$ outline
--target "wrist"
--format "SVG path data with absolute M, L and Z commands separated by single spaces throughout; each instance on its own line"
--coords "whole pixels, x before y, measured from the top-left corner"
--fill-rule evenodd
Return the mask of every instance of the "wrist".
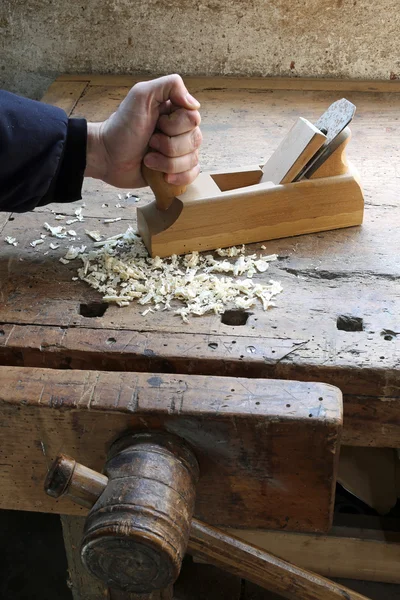
M 103 145 L 101 134 L 101 127 L 102 123 L 87 123 L 87 135 L 86 158 L 86 167 L 84 176 L 99 179 L 103 179 L 106 172 L 106 165 L 104 143 Z

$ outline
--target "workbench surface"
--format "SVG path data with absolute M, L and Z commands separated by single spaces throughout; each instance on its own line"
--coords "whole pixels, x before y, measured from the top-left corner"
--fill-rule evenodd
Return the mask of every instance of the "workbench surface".
M 45 233 L 44 222 L 59 226 L 51 211 L 72 216 L 82 203 L 51 205 L 23 215 L 0 214 L 0 364 L 75 369 L 160 372 L 319 381 L 339 386 L 344 394 L 344 444 L 400 447 L 400 259 L 400 145 L 399 141 L 400 89 L 398 83 L 331 82 L 290 80 L 239 80 L 215 78 L 188 79 L 187 86 L 202 104 L 202 127 L 204 138 L 200 161 L 204 170 L 264 163 L 299 115 L 315 122 L 332 101 L 344 96 L 358 106 L 351 128 L 353 136 L 346 152 L 360 173 L 366 199 L 364 226 L 267 242 L 265 253 L 280 255 L 267 272 L 257 274 L 256 280 L 279 280 L 284 290 L 276 299 L 276 307 L 264 312 L 260 306 L 250 309 L 246 324 L 237 326 L 222 323 L 220 314 L 191 318 L 188 325 L 171 312 L 142 314 L 144 307 L 133 304 L 123 308 L 102 306 L 101 296 L 81 281 L 72 280 L 81 261 L 63 264 L 58 261 L 71 243 L 47 237 L 45 243 L 34 248 L 29 243 Z M 59 105 L 71 114 L 96 121 L 111 115 L 135 81 L 135 77 L 70 75 L 59 78 L 50 88 L 44 100 Z M 118 199 L 119 190 L 94 180 L 84 181 L 84 221 L 71 225 L 85 245 L 92 244 L 84 231 L 98 229 L 110 235 L 125 231 L 129 224 L 135 227 L 136 207 L 152 199 L 150 189 L 129 190 L 140 197 L 140 202 Z M 16 248 L 4 242 L 6 235 L 18 239 Z M 104 224 L 103 219 L 121 216 L 120 222 Z M 50 241 L 60 243 L 60 248 L 47 252 Z M 259 251 L 261 244 L 252 244 L 248 252 Z M 114 207 L 119 201 L 125 208 Z

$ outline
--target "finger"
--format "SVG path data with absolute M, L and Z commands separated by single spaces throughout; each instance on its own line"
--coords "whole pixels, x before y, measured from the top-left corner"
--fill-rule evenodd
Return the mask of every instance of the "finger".
M 189 109 L 198 109 L 200 104 L 188 91 L 181 77 L 177 74 L 173 74 L 150 81 L 141 82 L 135 85 L 131 92 L 138 96 L 153 100 L 158 106 L 169 100 L 174 104 L 181 107 Z
M 182 107 L 177 106 L 170 101 L 172 100 L 167 100 L 167 101 L 159 105 L 159 114 L 170 114 L 181 108 Z
M 149 146 L 153 149 L 168 157 L 176 157 L 183 156 L 190 153 L 199 148 L 202 142 L 202 134 L 199 127 L 197 127 L 189 132 L 177 136 L 171 137 L 161 133 L 156 133 L 150 138 Z
M 198 165 L 198 151 L 196 150 L 188 154 L 178 157 L 168 157 L 156 152 L 149 152 L 144 158 L 144 164 L 148 167 L 154 170 L 164 172 L 162 173 L 171 174 L 182 173 L 191 169 Z
M 158 120 L 157 125 L 157 129 L 169 136 L 176 136 L 190 131 L 199 126 L 201 122 L 201 118 L 200 113 L 196 110 L 189 110 L 181 108 L 172 112 L 170 115 L 161 115 Z
M 182 173 L 174 174 L 166 174 L 164 177 L 167 183 L 175 185 L 189 185 L 196 179 L 200 172 L 200 166 L 199 164 L 191 169 Z
M 196 109 L 200 108 L 200 104 L 188 91 L 181 77 L 177 74 L 172 74 L 152 81 L 155 87 L 155 96 L 160 103 L 170 99 L 173 104 L 189 109 Z

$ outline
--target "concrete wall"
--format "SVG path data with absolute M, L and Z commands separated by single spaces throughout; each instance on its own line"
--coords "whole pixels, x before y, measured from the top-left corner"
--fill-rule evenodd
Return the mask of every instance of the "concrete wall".
M 136 0 L 0 0 L 0 83 L 2 87 L 38 98 L 50 81 L 61 72 L 122 73 L 164 73 L 272 76 L 303 76 L 386 79 L 400 77 L 400 15 L 399 0 L 151 0 L 141 2 Z

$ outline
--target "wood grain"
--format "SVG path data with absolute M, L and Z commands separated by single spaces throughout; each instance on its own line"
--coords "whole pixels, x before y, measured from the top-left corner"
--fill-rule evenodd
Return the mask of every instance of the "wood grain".
M 158 210 L 164 211 L 168 209 L 176 196 L 183 194 L 186 190 L 186 186 L 176 186 L 167 183 L 164 178 L 164 173 L 150 169 L 143 164 L 142 167 L 142 174 L 145 180 L 152 190 L 154 194 L 157 207 Z
M 43 488 L 44 478 L 53 458 L 61 452 L 71 456 L 89 468 L 102 472 L 109 444 L 128 429 L 162 428 L 183 438 L 194 448 L 202 476 L 197 488 L 196 516 L 209 522 L 229 526 L 262 527 L 309 531 L 326 531 L 331 523 L 341 425 L 341 395 L 335 387 L 318 384 L 258 380 L 136 373 L 125 373 L 1 367 L 1 433 L 0 507 L 80 515 L 83 509 L 66 500 L 57 501 L 45 495 Z
M 44 488 L 47 494 L 52 497 L 57 498 L 63 495 L 67 496 L 72 501 L 82 506 L 91 508 L 103 491 L 107 484 L 108 480 L 106 476 L 76 462 L 73 458 L 60 453 L 57 457 L 48 473 L 45 481 Z
M 87 81 L 78 82 L 76 81 L 56 81 L 48 88 L 42 100 L 44 103 L 55 105 L 63 109 L 69 115 L 71 114 L 76 104 L 88 85 Z
M 80 303 L 101 303 L 101 297 L 81 282 L 71 282 L 79 262 L 62 265 L 58 261 L 69 245 L 61 239 L 61 248 L 43 256 L 49 245 L 33 250 L 28 243 L 42 234 L 44 220 L 56 225 L 50 209 L 72 216 L 77 204 L 55 204 L 25 215 L 14 215 L 15 220 L 8 222 L 1 235 L 15 235 L 20 243 L 15 249 L 0 240 L 0 332 L 0 362 L 6 364 L 113 370 L 137 370 L 327 381 L 340 387 L 345 395 L 344 440 L 347 444 L 400 447 L 400 396 L 398 386 L 398 367 L 400 359 L 400 263 L 397 258 L 400 245 L 399 206 L 400 127 L 397 121 L 400 99 L 396 92 L 400 82 L 373 82 L 370 94 L 366 82 L 315 81 L 318 90 L 307 91 L 308 82 L 300 79 L 276 80 L 276 86 L 304 86 L 300 90 L 268 89 L 269 80 L 232 80 L 204 78 L 196 84 L 202 107 L 202 127 L 204 138 L 201 155 L 202 168 L 208 171 L 227 170 L 249 164 L 262 165 L 282 141 L 282 134 L 300 114 L 313 123 L 327 106 L 347 90 L 346 97 L 357 106 L 348 156 L 359 172 L 366 200 L 364 226 L 264 243 L 266 254 L 278 253 L 280 259 L 256 281 L 279 280 L 284 288 L 274 309 L 266 312 L 255 306 L 244 327 L 225 325 L 217 314 L 192 319 L 189 326 L 168 312 L 142 317 L 140 307 L 133 305 L 123 309 L 109 307 L 103 317 L 87 318 L 79 314 Z M 111 236 L 136 224 L 135 209 L 153 198 L 148 188 L 136 190 L 141 202 L 123 200 L 124 209 L 115 209 L 120 191 L 95 180 L 86 180 L 84 188 L 85 222 L 74 224 L 82 243 L 90 243 L 83 229 L 100 229 Z M 72 113 L 95 120 L 108 117 L 127 93 L 132 78 L 95 75 Z M 362 319 L 361 331 L 338 330 L 337 321 L 342 314 Z M 124 221 L 104 226 L 103 219 L 118 214 Z M 89 81 L 91 77 L 71 75 L 61 80 Z M 248 253 L 260 252 L 260 243 L 249 246 Z M 324 84 L 334 91 L 322 91 Z
M 325 364 L 321 364 L 321 351 L 318 340 L 318 320 L 313 327 L 312 319 L 318 312 L 310 315 L 310 335 L 314 335 L 317 341 L 294 339 L 290 325 L 296 321 L 289 318 L 286 330 L 281 333 L 282 337 L 264 336 L 257 329 L 251 330 L 252 336 L 240 335 L 239 327 L 227 338 L 223 332 L 211 334 L 199 333 L 194 337 L 189 333 L 143 331 L 136 333 L 115 329 L 89 329 L 85 327 L 30 326 L 0 325 L 0 353 L 3 364 L 19 366 L 29 365 L 34 367 L 64 369 L 93 369 L 116 371 L 135 371 L 219 375 L 237 377 L 295 379 L 318 381 L 338 385 L 344 394 L 344 427 L 342 442 L 349 445 L 399 448 L 400 444 L 400 408 L 398 388 L 398 372 L 395 366 L 396 357 L 390 357 L 394 364 L 385 368 L 365 367 L 362 345 L 357 362 L 345 334 L 336 340 L 336 354 L 325 353 Z M 389 343 L 377 335 L 376 353 L 386 352 Z M 66 326 L 76 312 L 75 303 L 66 317 Z M 358 292 L 368 294 L 368 289 L 363 286 Z M 346 375 L 349 370 L 352 374 L 351 379 Z
M 276 184 L 291 183 L 316 153 L 322 146 L 326 140 L 326 136 L 307 120 L 299 117 L 282 141 L 276 150 L 262 168 L 263 172 L 262 181 L 271 181 Z
M 191 525 L 189 548 L 198 562 L 197 550 L 202 561 L 209 560 L 248 580 L 255 582 L 272 591 L 278 591 L 288 598 L 317 598 L 324 590 L 338 597 L 351 597 L 351 592 L 298 567 L 303 554 L 309 554 L 309 547 L 314 542 L 323 558 L 319 571 L 327 569 L 325 560 L 337 562 L 336 553 L 347 560 L 347 568 L 339 570 L 340 576 L 348 576 L 355 571 L 360 578 L 369 575 L 371 567 L 363 568 L 361 576 L 357 571 L 358 561 L 363 565 L 365 545 L 361 546 L 361 553 L 356 555 L 358 560 L 351 560 L 356 540 L 348 537 L 352 533 L 344 530 L 328 537 L 256 531 L 230 530 L 224 532 L 194 519 Z M 131 532 L 141 520 L 140 509 L 149 502 L 150 514 L 168 500 L 164 486 L 159 496 L 155 488 L 141 491 L 142 485 L 146 486 L 147 474 L 154 485 L 153 473 L 162 473 L 163 481 L 169 481 L 174 488 L 176 482 L 175 477 L 165 469 L 157 468 L 150 455 L 156 450 L 155 460 L 176 443 L 172 438 L 165 444 L 160 436 L 139 438 L 134 460 L 125 456 L 126 451 L 133 452 L 134 435 L 116 446 L 107 464 L 106 471 L 110 478 L 97 501 L 88 494 L 87 499 L 91 504 L 96 503 L 87 517 L 82 548 L 84 562 L 88 534 L 96 539 L 100 536 L 101 543 L 106 544 L 99 553 L 102 558 L 99 576 L 103 578 L 111 576 L 114 582 L 119 569 L 112 552 L 118 550 L 121 557 L 127 550 L 129 557 L 138 551 Z M 388 556 L 392 559 L 388 571 L 393 574 L 393 558 L 390 554 L 387 534 L 372 532 L 373 539 L 383 542 L 378 558 L 387 562 Z M 137 588 L 140 577 L 137 566 L 130 577 L 129 572 L 129 560 L 122 560 L 121 578 L 124 583 L 134 580 Z M 157 520 L 150 529 L 142 524 L 136 534 L 140 538 L 146 532 L 142 543 L 147 544 L 147 539 L 159 525 Z M 372 572 L 376 573 L 377 548 L 368 548 L 367 566 L 373 560 Z M 127 521 L 127 508 L 133 504 L 138 517 Z M 148 590 L 154 579 L 154 572 L 149 580 L 147 569 L 142 584 Z M 295 558 L 293 565 L 278 559 L 290 560 L 284 557 L 291 551 Z M 122 523 L 124 543 L 122 548 L 118 547 Z M 293 596 L 293 578 L 299 595 Z M 186 459 L 193 460 L 190 450 L 186 449 Z M 129 472 L 136 474 L 135 481 L 129 481 Z M 321 540 L 328 546 L 328 553 L 321 547 Z M 108 549 L 109 540 L 115 536 L 114 544 Z M 397 542 L 393 552 L 398 554 L 400 546 Z M 274 545 L 273 556 L 268 549 L 268 545 Z M 163 571 L 162 561 L 156 577 Z M 253 567 L 258 563 L 261 568 L 259 572 Z M 109 560 L 112 565 L 111 569 L 105 568 Z M 93 551 L 89 565 L 92 571 Z M 172 507 L 163 515 L 171 515 Z M 154 540 L 151 547 L 158 546 L 158 542 Z M 183 492 L 179 503 L 187 496 Z M 400 542 L 400 536 L 396 535 L 395 541 Z M 86 469 L 85 465 L 79 465 L 80 469 Z M 96 561 L 96 573 L 100 566 Z M 284 545 L 288 542 L 289 552 Z M 184 468 L 186 478 L 189 472 Z M 365 533 L 361 539 L 366 542 Z M 182 451 L 177 447 L 177 455 Z
M 271 186 L 271 182 L 263 180 L 257 185 L 207 195 L 203 189 L 207 185 L 207 178 L 214 180 L 205 173 L 200 175 L 187 191 L 173 200 L 168 210 L 161 212 L 155 202 L 137 209 L 138 230 L 151 256 L 167 257 L 175 254 L 179 255 L 194 251 L 202 251 L 275 239 L 360 225 L 363 220 L 364 202 L 361 188 L 351 169 L 347 173 L 338 176 Z M 281 173 L 272 176 L 285 179 L 284 173 L 298 172 L 302 163 L 293 165 L 293 155 L 283 166 Z M 197 187 L 197 193 L 192 192 Z
M 101 581 L 91 575 L 83 566 L 80 556 L 80 547 L 83 531 L 85 521 L 84 517 L 61 515 L 61 521 L 65 548 L 68 562 L 69 582 L 73 600 L 110 600 L 108 589 Z
M 390 92 L 395 93 L 400 91 L 400 82 L 395 80 L 363 80 L 308 78 L 289 78 L 281 77 L 277 78 L 269 77 L 258 78 L 206 77 L 183 77 L 191 89 L 197 88 L 205 89 L 209 87 L 215 90 L 248 89 L 267 90 L 332 91 L 338 91 L 379 92 L 377 93 Z M 85 74 L 65 74 L 58 77 L 57 81 L 88 81 L 91 86 L 125 86 L 129 87 L 140 81 L 157 77 L 156 73 L 150 77 L 139 75 L 107 75 Z
M 158 591 L 148 595 L 129 593 L 110 589 L 98 579 L 92 576 L 83 565 L 80 556 L 80 548 L 85 521 L 85 517 L 61 515 L 61 520 L 65 547 L 68 561 L 69 579 L 69 583 L 73 598 L 73 600 L 173 600 L 173 591 L 172 586 L 168 589 Z
M 105 582 L 110 587 L 141 594 L 168 588 L 178 578 L 187 546 L 196 496 L 196 487 L 199 477 L 199 466 L 192 449 L 180 438 L 164 432 L 142 432 L 125 436 L 117 440 L 110 449 L 104 471 L 108 478 L 105 489 L 101 490 L 87 517 L 81 547 L 82 561 L 90 572 Z M 86 494 L 87 501 L 91 500 L 90 495 Z M 91 477 L 85 482 L 90 485 Z M 86 465 L 79 465 L 82 471 Z
M 284 561 L 249 544 L 245 544 L 238 538 L 234 538 L 193 518 L 188 551 L 203 558 L 209 559 L 212 564 L 248 580 L 289 600 L 344 600 L 367 600 L 367 598 L 351 590 Z
M 400 584 L 400 575 L 398 567 L 400 556 L 400 533 L 343 527 L 333 527 L 328 535 L 317 535 L 272 531 L 228 530 L 227 533 L 231 533 L 244 541 L 254 545 L 298 566 L 330 578 L 342 578 Z

